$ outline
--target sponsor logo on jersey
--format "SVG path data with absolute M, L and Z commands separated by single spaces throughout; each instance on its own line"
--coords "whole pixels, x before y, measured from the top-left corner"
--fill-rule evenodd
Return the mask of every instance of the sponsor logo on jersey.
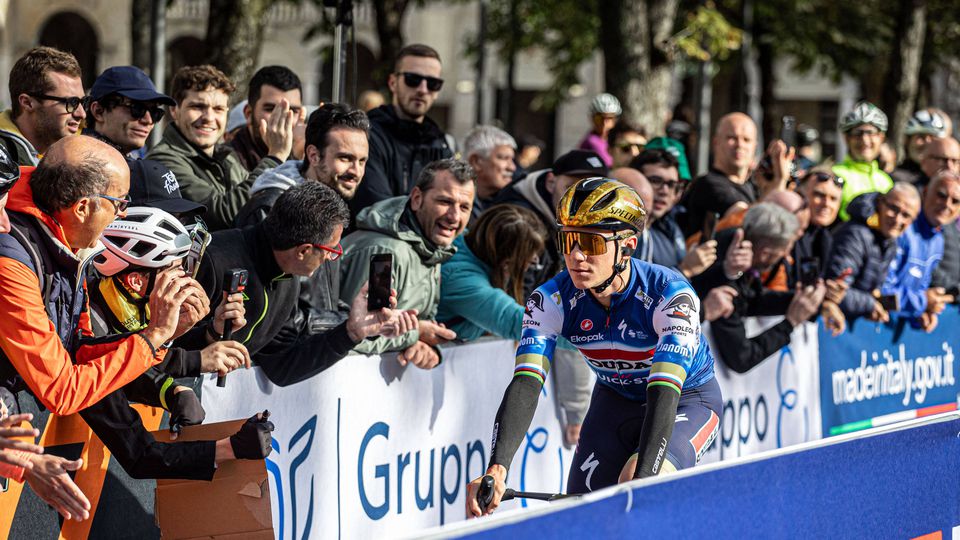
M 587 343 L 595 341 L 599 341 L 603 339 L 605 335 L 601 334 L 594 334 L 590 335 L 582 336 L 575 335 L 570 337 L 569 340 L 572 343 Z
M 679 333 L 684 334 L 690 334 L 692 329 L 688 326 L 682 325 L 672 325 L 674 326 L 669 326 L 662 329 L 663 332 Z
M 535 345 L 539 342 L 536 338 L 530 337 L 524 337 L 526 338 L 522 338 L 520 342 L 520 346 L 530 346 Z
M 556 305 L 559 306 L 557 307 L 562 306 L 562 302 L 560 293 L 559 292 L 555 292 L 551 294 L 551 297 Z
M 678 354 L 684 356 L 692 356 L 692 351 L 689 347 L 681 345 L 670 343 L 662 343 L 656 348 L 656 352 L 671 353 Z
M 581 321 L 580 326 L 581 330 L 585 331 L 589 331 L 593 328 L 593 324 L 591 320 L 589 319 L 585 319 Z
M 525 313 L 527 317 L 532 317 L 533 310 L 535 309 L 543 313 L 543 303 L 544 299 L 542 293 L 539 291 L 534 291 L 528 299 L 526 303 Z
M 570 309 L 575 308 L 579 300 L 585 296 L 585 291 L 579 290 L 570 298 Z
M 628 371 L 647 370 L 652 367 L 653 360 L 638 360 L 634 361 L 628 360 L 598 360 L 586 358 L 586 359 L 591 366 L 601 369 L 613 369 L 621 371 Z
M 635 295 L 636 298 L 641 301 L 646 309 L 650 309 L 653 302 L 653 298 L 646 294 L 642 289 L 638 289 Z
M 684 292 L 674 296 L 666 306 L 662 310 L 668 317 L 685 320 L 689 323 L 691 320 L 691 314 L 696 312 L 695 304 L 693 299 L 689 293 Z
M 522 328 L 536 327 L 540 327 L 541 325 L 539 321 L 534 320 L 527 318 L 525 318 L 522 323 Z

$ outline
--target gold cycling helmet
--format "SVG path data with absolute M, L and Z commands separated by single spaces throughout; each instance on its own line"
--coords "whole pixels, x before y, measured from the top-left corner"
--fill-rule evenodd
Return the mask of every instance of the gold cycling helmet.
M 631 229 L 638 233 L 643 232 L 646 214 L 642 201 L 634 189 L 616 180 L 599 177 L 592 177 L 578 181 L 566 191 L 557 208 L 557 226 L 598 228 L 612 231 Z

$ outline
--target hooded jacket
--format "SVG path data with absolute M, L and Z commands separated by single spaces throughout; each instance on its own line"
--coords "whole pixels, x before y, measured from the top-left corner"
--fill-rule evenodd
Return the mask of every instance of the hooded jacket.
M 39 163 L 40 156 L 36 149 L 23 135 L 14 122 L 12 116 L 12 110 L 9 109 L 0 113 L 0 144 L 3 144 L 8 154 L 13 157 L 18 164 L 22 166 L 35 166 Z
M 183 198 L 206 205 L 207 211 L 202 216 L 211 231 L 232 228 L 238 210 L 248 201 L 251 184 L 264 170 L 278 166 L 280 162 L 272 156 L 264 157 L 253 171 L 248 173 L 229 146 L 217 146 L 211 157 L 189 142 L 174 124 L 170 124 L 164 131 L 161 141 L 145 157 L 164 163 L 176 176 Z
M 433 320 L 436 315 L 440 298 L 440 265 L 450 259 L 456 251 L 454 246 L 438 247 L 425 238 L 408 204 L 409 196 L 391 198 L 377 203 L 361 212 L 357 217 L 357 231 L 342 241 L 344 253 L 342 258 L 340 300 L 348 303 L 352 302 L 368 278 L 370 257 L 375 254 L 389 253 L 393 256 L 392 275 L 392 287 L 397 290 L 397 309 L 418 309 L 420 320 Z M 367 354 L 375 354 L 406 349 L 419 339 L 419 333 L 415 330 L 393 339 L 380 338 L 363 342 L 354 350 Z
M 437 124 L 427 117 L 420 123 L 399 118 L 393 105 L 387 104 L 368 112 L 371 127 L 369 133 L 369 155 L 364 176 L 350 205 L 351 214 L 355 216 L 363 209 L 379 201 L 389 198 L 408 195 L 416 183 L 421 170 L 430 162 L 452 157 L 453 153 L 444 133 Z
M 850 286 L 839 307 L 847 317 L 869 316 L 872 312 L 876 301 L 872 293 L 883 285 L 890 264 L 896 253 L 897 239 L 884 237 L 878 230 L 876 212 L 876 204 L 880 194 L 876 192 L 869 192 L 856 197 L 847 207 L 851 219 L 833 233 L 833 241 L 824 277 L 828 279 L 837 279 L 847 268 L 853 271 L 846 280 Z

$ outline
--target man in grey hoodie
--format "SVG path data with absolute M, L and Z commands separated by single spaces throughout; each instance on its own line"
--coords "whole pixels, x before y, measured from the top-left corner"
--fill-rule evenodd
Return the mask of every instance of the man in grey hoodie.
M 236 226 L 240 228 L 262 222 L 282 192 L 307 180 L 319 182 L 332 188 L 346 201 L 352 199 L 363 177 L 368 156 L 368 141 L 369 121 L 362 111 L 354 110 L 343 104 L 329 103 L 319 108 L 310 115 L 306 128 L 304 160 L 289 160 L 277 167 L 266 171 L 255 180 L 250 191 L 250 199 L 237 214 Z M 312 277 L 302 279 L 300 300 L 302 312 L 309 313 L 311 331 L 315 331 L 334 326 L 343 320 L 348 306 L 337 301 L 340 287 L 339 272 L 339 259 L 323 264 Z

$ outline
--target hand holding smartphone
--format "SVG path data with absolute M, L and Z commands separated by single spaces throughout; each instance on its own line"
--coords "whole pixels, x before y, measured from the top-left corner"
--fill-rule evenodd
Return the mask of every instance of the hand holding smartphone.
M 389 300 L 391 295 L 392 285 L 392 254 L 389 253 L 373 254 L 370 260 L 367 302 L 367 312 L 373 312 L 389 306 Z
M 700 244 L 707 242 L 707 241 L 715 239 L 716 226 L 720 218 L 718 213 L 712 212 L 714 213 L 707 213 L 704 218 L 704 221 L 701 233 Z

